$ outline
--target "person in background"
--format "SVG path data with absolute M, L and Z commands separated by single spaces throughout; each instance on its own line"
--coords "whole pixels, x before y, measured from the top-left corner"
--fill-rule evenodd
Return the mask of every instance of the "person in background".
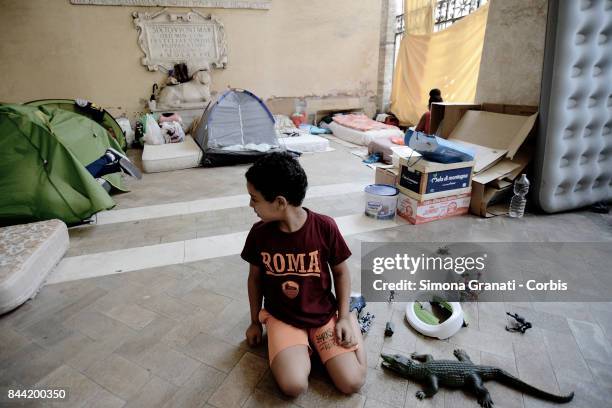
M 428 111 L 422 115 L 417 126 L 416 125 L 415 131 L 422 132 L 427 134 L 431 134 L 430 122 L 431 120 L 431 107 L 432 103 L 437 102 L 443 102 L 440 89 L 435 88 L 430 90 L 429 94 Z

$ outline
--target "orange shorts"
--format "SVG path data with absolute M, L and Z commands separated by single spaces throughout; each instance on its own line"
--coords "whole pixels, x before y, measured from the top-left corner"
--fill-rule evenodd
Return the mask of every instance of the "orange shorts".
M 259 318 L 260 322 L 266 325 L 268 340 L 268 345 L 269 359 L 270 365 L 278 353 L 287 348 L 297 345 L 303 345 L 307 346 L 310 354 L 312 354 L 311 343 L 319 355 L 323 364 L 324 364 L 330 359 L 338 355 L 357 350 L 357 346 L 346 348 L 336 343 L 335 328 L 337 317 L 335 316 L 327 323 L 321 327 L 308 329 L 302 329 L 289 325 L 274 317 L 266 310 L 262 309 L 259 314 Z

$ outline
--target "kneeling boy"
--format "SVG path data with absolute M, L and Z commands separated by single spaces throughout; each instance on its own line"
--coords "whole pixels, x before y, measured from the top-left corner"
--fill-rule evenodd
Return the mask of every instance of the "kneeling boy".
M 357 392 L 364 383 L 367 367 L 362 336 L 354 313 L 349 312 L 350 274 L 346 262 L 351 253 L 332 218 L 316 213 L 301 206 L 307 187 L 307 176 L 297 160 L 286 153 L 271 153 L 256 162 L 246 173 L 247 189 L 251 197 L 250 205 L 261 220 L 251 228 L 241 255 L 250 265 L 248 288 L 251 313 L 251 323 L 246 332 L 247 343 L 252 346 L 260 344 L 262 336 L 262 323 L 266 325 L 268 336 L 269 360 L 274 377 L 282 391 L 289 396 L 296 396 L 306 391 L 311 366 L 310 354 L 315 348 L 338 390 L 348 394 Z M 335 297 L 332 291 L 332 274 L 335 288 Z

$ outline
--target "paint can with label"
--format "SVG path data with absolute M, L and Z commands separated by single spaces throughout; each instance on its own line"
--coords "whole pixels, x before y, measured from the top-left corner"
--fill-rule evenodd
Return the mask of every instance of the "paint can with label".
M 390 185 L 384 184 L 372 184 L 365 187 L 366 199 L 365 214 L 370 217 L 378 219 L 393 219 L 395 215 L 398 197 L 399 193 L 398 189 Z

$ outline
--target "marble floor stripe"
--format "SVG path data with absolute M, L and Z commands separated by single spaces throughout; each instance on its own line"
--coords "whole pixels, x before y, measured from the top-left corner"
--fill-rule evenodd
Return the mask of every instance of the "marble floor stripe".
M 191 262 L 207 259 L 239 254 L 244 244 L 248 231 L 242 231 L 236 233 L 226 234 L 168 243 L 110 251 L 64 258 L 50 275 L 46 283 L 51 284 L 115 274 L 155 267 Z M 401 219 L 381 221 L 369 218 L 362 214 L 356 214 L 334 218 L 343 236 L 395 227 L 404 223 Z
M 122 209 L 98 212 L 94 217 L 95 221 L 94 226 L 165 217 L 190 214 L 209 211 L 241 207 L 248 205 L 249 197 L 247 194 L 220 197 L 191 201 Z M 366 184 L 362 183 L 341 183 L 336 184 L 313 186 L 309 188 L 306 198 L 313 198 L 344 194 L 362 191 Z M 92 226 L 82 226 L 87 228 Z

